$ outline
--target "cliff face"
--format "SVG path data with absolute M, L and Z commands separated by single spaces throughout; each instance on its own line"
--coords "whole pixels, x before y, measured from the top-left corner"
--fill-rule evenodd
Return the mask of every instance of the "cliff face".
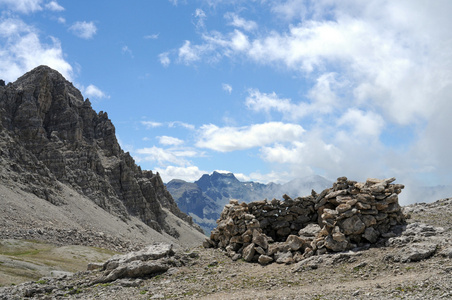
M 69 185 L 80 193 L 90 198 L 99 206 L 124 220 L 128 219 L 130 215 L 139 217 L 142 221 L 155 230 L 177 236 L 178 232 L 166 222 L 165 208 L 178 217 L 193 225 L 192 219 L 180 211 L 173 199 L 166 189 L 159 175 L 148 171 L 142 171 L 135 163 L 131 156 L 120 148 L 115 135 L 115 129 L 108 117 L 107 113 L 94 111 L 89 100 L 84 100 L 82 94 L 58 72 L 45 66 L 40 66 L 22 76 L 15 82 L 8 85 L 0 84 L 0 143 L 1 164 L 14 180 L 22 183 L 24 188 L 56 205 L 63 204 L 59 198 L 57 181 Z

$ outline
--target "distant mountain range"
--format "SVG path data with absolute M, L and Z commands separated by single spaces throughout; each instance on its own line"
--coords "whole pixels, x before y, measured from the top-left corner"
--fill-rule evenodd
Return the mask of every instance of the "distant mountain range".
M 331 187 L 333 183 L 321 176 L 315 175 L 296 179 L 284 184 L 278 184 L 274 183 L 264 184 L 252 181 L 244 182 L 239 181 L 233 173 L 220 173 L 215 171 L 211 175 L 205 174 L 198 180 L 192 183 L 177 179 L 172 180 L 166 184 L 167 189 L 173 197 L 181 211 L 190 215 L 197 224 L 201 226 L 208 236 L 211 230 L 216 227 L 216 221 L 219 217 L 224 206 L 228 203 L 230 199 L 235 199 L 249 203 L 250 202 L 266 199 L 270 200 L 274 198 L 281 199 L 283 194 L 286 194 L 293 198 L 300 196 L 310 195 L 312 190 L 320 192 L 327 188 Z

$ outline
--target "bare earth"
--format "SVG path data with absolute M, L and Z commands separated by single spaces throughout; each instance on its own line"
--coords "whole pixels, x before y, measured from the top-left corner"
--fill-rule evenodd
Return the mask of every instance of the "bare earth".
M 315 256 L 305 261 L 303 265 L 298 264 L 286 265 L 275 263 L 265 266 L 245 262 L 241 260 L 234 262 L 220 250 L 198 247 L 176 251 L 192 257 L 181 267 L 175 267 L 163 274 L 151 278 L 131 279 L 121 279 L 107 284 L 90 284 L 93 278 L 99 277 L 99 271 L 81 272 L 65 278 L 53 279 L 52 284 L 66 288 L 46 294 L 36 294 L 35 299 L 221 299 L 448 299 L 452 298 L 452 199 L 446 199 L 430 204 L 413 205 L 405 208 L 405 212 L 411 215 L 409 223 L 421 222 L 430 226 L 420 230 L 429 234 L 408 236 L 410 242 L 404 245 L 375 248 L 361 251 Z M 437 246 L 433 255 L 417 262 L 403 262 L 396 257 L 417 243 L 433 243 Z M 6 287 L 0 290 L 0 299 L 22 299 L 16 292 L 22 289 L 18 287 Z M 25 283 L 22 288 L 35 287 L 36 283 Z

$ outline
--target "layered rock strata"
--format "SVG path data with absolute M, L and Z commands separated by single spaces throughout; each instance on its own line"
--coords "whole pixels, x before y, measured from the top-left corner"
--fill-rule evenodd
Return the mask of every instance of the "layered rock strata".
M 115 128 L 105 112 L 96 113 L 92 108 L 89 99 L 84 100 L 82 94 L 58 72 L 46 66 L 40 66 L 22 76 L 15 82 L 0 87 L 0 165 L 4 170 L 3 181 L 12 180 L 22 185 L 24 189 L 56 205 L 65 205 L 58 193 L 59 183 L 68 185 L 79 193 L 90 198 L 99 206 L 123 220 L 128 220 L 131 215 L 137 217 L 153 229 L 161 233 L 165 232 L 175 237 L 180 234 L 165 221 L 168 211 L 200 230 L 198 226 L 193 224 L 191 218 L 180 211 L 172 197 L 167 191 L 159 175 L 148 171 L 143 171 L 135 163 L 132 157 L 121 149 L 115 135 Z
M 216 247 L 224 249 L 230 257 L 235 260 L 241 258 L 247 261 L 253 261 L 265 264 L 275 261 L 279 263 L 290 263 L 302 260 L 311 256 L 332 252 L 339 252 L 382 243 L 387 238 L 395 236 L 401 225 L 405 224 L 405 219 L 398 202 L 398 195 L 405 186 L 398 184 L 393 184 L 396 178 L 382 179 L 368 179 L 364 184 L 349 180 L 345 177 L 339 177 L 332 188 L 326 189 L 319 194 L 313 191 L 312 195 L 293 199 L 284 194 L 284 201 L 277 200 L 252 202 L 248 204 L 232 200 L 225 207 L 219 219 L 217 228 L 212 231 L 210 238 L 203 244 L 207 247 Z

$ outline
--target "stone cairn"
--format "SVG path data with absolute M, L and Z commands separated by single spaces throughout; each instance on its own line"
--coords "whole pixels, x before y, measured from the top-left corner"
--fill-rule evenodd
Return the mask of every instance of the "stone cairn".
M 360 247 L 367 247 L 378 244 L 383 245 L 383 240 L 396 235 L 392 230 L 398 225 L 405 225 L 405 219 L 398 201 L 398 195 L 405 186 L 398 184 L 392 184 L 395 178 L 381 180 L 377 179 L 368 179 L 364 184 L 349 180 L 345 177 L 339 177 L 332 187 L 325 190 L 318 194 L 313 190 L 310 196 L 291 199 L 288 195 L 283 195 L 284 201 L 274 199 L 270 201 L 265 200 L 248 203 L 240 203 L 236 200 L 231 200 L 224 208 L 217 222 L 218 226 L 211 233 L 210 239 L 206 239 L 204 246 L 224 249 L 228 256 L 235 260 L 242 258 L 249 262 L 258 262 L 263 265 L 273 262 L 289 264 L 300 261 L 311 256 L 354 249 Z

